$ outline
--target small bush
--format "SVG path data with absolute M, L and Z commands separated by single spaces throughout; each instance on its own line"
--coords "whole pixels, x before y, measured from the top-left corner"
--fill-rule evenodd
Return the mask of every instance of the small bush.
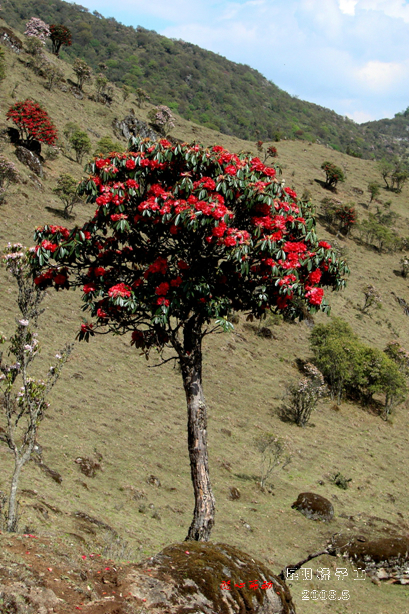
M 291 462 L 291 456 L 287 450 L 287 446 L 284 440 L 271 433 L 265 433 L 255 438 L 254 443 L 256 448 L 261 454 L 260 478 L 259 482 L 261 490 L 264 490 L 266 481 L 271 475 L 276 467 L 282 465 L 283 467 Z
M 325 384 L 323 375 L 313 364 L 307 363 L 304 367 L 305 377 L 295 384 L 290 385 L 287 391 L 287 401 L 281 410 L 282 417 L 304 428 L 310 418 L 312 411 L 316 408 L 319 398 L 323 397 L 327 392 L 327 388 Z
M 346 490 L 348 489 L 349 484 L 352 480 L 352 478 L 347 478 L 342 474 L 339 472 L 335 473 L 330 479 L 335 485 L 341 489 Z

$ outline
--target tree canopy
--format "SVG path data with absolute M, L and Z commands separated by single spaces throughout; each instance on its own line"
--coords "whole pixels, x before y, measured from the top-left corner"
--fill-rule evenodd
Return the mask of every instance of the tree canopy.
M 259 159 L 230 153 L 217 145 L 208 149 L 196 144 L 172 144 L 165 139 L 155 142 L 133 139 L 130 143 L 131 151 L 120 154 L 115 151 L 88 164 L 89 177 L 82 182 L 79 191 L 98 206 L 94 216 L 80 228 L 68 229 L 58 226 L 44 226 L 36 230 L 37 247 L 33 257 L 36 284 L 42 288 L 53 285 L 56 289 L 81 286 L 85 308 L 95 320 L 82 325 L 78 338 L 87 339 L 96 332 L 132 333 L 132 344 L 148 355 L 151 347 L 171 346 L 180 365 L 187 399 L 189 420 L 188 433 L 189 449 L 196 500 L 194 519 L 188 533 L 188 539 L 208 540 L 214 520 L 214 501 L 208 476 L 206 437 L 206 410 L 202 388 L 202 338 L 217 328 L 229 329 L 228 317 L 233 310 L 243 310 L 261 318 L 270 308 L 293 319 L 318 310 L 329 311 L 322 286 L 339 289 L 344 286 L 347 267 L 328 242 L 317 240 L 312 209 L 308 203 L 297 202 L 296 193 L 275 178 L 275 169 L 264 165 Z

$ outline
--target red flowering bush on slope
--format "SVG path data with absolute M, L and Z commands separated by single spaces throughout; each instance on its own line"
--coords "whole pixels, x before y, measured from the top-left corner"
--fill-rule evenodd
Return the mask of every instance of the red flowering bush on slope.
M 6 115 L 7 119 L 11 119 L 16 125 L 19 131 L 21 140 L 28 144 L 33 140 L 37 140 L 48 144 L 53 145 L 57 139 L 57 132 L 46 111 L 37 103 L 30 99 L 25 99 L 27 100 L 18 102 L 10 107 Z
M 264 165 L 259 159 L 232 154 L 217 146 L 207 149 L 199 145 L 171 145 L 165 138 L 156 143 L 134 139 L 129 143 L 133 150 L 122 154 L 113 152 L 105 158 L 98 158 L 87 167 L 91 175 L 80 185 L 80 192 L 97 205 L 94 217 L 81 227 L 70 230 L 57 226 L 45 226 L 36 230 L 37 245 L 33 263 L 36 284 L 42 287 L 53 285 L 56 289 L 81 286 L 83 291 L 84 309 L 89 309 L 95 322 L 83 325 L 78 337 L 86 339 L 95 332 L 132 333 L 132 344 L 148 353 L 151 347 L 171 346 L 180 364 L 188 408 L 188 442 L 195 497 L 194 517 L 188 533 L 188 539 L 207 540 L 214 522 L 214 500 L 208 475 L 206 411 L 202 385 L 202 338 L 217 328 L 229 329 L 228 317 L 232 310 L 245 310 L 259 317 L 271 308 L 293 318 L 318 309 L 329 311 L 321 287 L 342 288 L 347 268 L 327 242 L 318 242 L 315 233 L 315 222 L 310 207 L 297 203 L 296 194 L 275 179 L 275 170 Z

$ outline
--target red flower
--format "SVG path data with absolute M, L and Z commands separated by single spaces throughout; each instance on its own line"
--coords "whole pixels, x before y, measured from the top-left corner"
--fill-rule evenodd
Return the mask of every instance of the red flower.
M 182 283 L 183 280 L 182 279 L 179 275 L 177 278 L 173 279 L 172 279 L 170 283 L 171 287 L 179 287 Z
M 156 288 L 155 293 L 159 295 L 166 295 L 169 290 L 169 285 L 167 282 L 163 282 Z
M 45 240 L 43 240 L 40 246 L 47 250 L 52 252 L 52 253 L 56 251 L 58 249 L 58 245 L 50 242 L 51 241 Z
M 95 291 L 96 289 L 94 285 L 92 284 L 85 284 L 83 288 L 83 292 L 86 294 L 88 294 Z
M 317 305 L 317 306 L 321 304 L 324 294 L 324 290 L 321 288 L 312 288 L 307 291 L 305 296 L 307 297 L 309 303 L 313 305 Z
M 133 179 L 128 179 L 126 182 L 127 187 L 135 189 L 135 190 L 139 188 L 139 184 Z
M 169 300 L 162 296 L 157 299 L 157 305 L 163 305 L 167 307 L 168 305 L 169 307 L 170 302 Z
M 108 296 L 111 297 L 118 297 L 118 296 L 122 297 L 127 298 L 131 296 L 131 287 L 123 283 L 121 283 L 111 287 L 108 291 Z
M 107 318 L 108 316 L 106 312 L 103 309 L 99 308 L 98 308 L 97 312 L 97 316 L 102 319 Z
M 177 264 L 180 270 L 185 270 L 189 269 L 189 265 L 184 261 L 183 260 L 179 260 Z
M 321 269 L 316 269 L 315 271 L 311 272 L 308 278 L 309 283 L 314 284 L 312 285 L 318 284 L 321 278 L 322 274 L 320 270 Z
M 132 159 L 128 159 L 126 162 L 125 167 L 129 170 L 133 170 L 136 166 L 136 162 Z
M 318 244 L 318 247 L 321 247 L 325 249 L 331 249 L 332 247 L 328 242 L 324 241 L 320 241 Z

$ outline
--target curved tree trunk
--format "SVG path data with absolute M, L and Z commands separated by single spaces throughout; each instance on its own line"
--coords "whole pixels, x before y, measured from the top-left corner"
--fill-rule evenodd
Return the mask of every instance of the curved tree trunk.
M 187 535 L 186 540 L 209 541 L 211 530 L 214 524 L 215 506 L 215 500 L 210 483 L 207 446 L 207 413 L 202 384 L 201 323 L 196 319 L 192 319 L 184 329 L 184 346 L 183 353 L 180 357 L 183 381 L 187 401 L 188 421 L 188 445 L 192 480 L 194 491 L 195 501 L 194 516 Z

